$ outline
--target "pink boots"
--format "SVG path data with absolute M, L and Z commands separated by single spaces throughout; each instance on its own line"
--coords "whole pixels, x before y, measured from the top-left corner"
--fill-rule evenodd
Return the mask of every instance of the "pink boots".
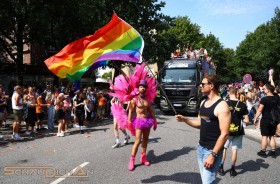
M 129 170 L 132 171 L 134 170 L 135 156 L 131 155 L 129 166 Z
M 147 166 L 150 166 L 151 165 L 150 162 L 149 163 L 146 159 L 146 153 L 143 152 L 142 154 L 141 152 L 140 163 L 145 165 Z M 129 165 L 129 170 L 132 171 L 134 170 L 135 156 L 131 155 Z
M 142 152 L 141 155 L 140 159 L 140 163 L 146 165 L 146 166 L 150 166 L 150 161 L 149 163 L 146 159 L 146 153 Z

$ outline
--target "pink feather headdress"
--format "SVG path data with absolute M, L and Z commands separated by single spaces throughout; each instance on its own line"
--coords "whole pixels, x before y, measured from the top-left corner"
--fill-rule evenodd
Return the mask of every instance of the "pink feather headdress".
M 110 85 L 114 92 L 108 94 L 119 99 L 120 102 L 127 102 L 131 100 L 139 94 L 138 87 L 139 82 L 140 84 L 140 80 L 146 80 L 147 84 L 147 87 L 145 96 L 147 100 L 149 103 L 153 103 L 155 96 L 156 98 L 157 92 L 157 85 L 156 80 L 148 75 L 148 71 L 149 70 L 145 69 L 145 65 L 144 63 L 140 65 L 136 65 L 134 73 L 129 75 L 129 77 L 122 75 L 117 76 L 113 85 L 110 81 Z

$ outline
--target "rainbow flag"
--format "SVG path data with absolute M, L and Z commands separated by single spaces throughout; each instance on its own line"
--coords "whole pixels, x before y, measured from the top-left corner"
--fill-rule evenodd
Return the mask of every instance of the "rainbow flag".
M 56 75 L 61 78 L 69 78 L 73 80 L 80 80 L 84 73 L 95 69 L 102 66 L 106 66 L 110 60 L 119 60 L 131 62 L 138 62 L 142 60 L 141 56 L 143 51 L 144 43 L 142 36 L 130 25 L 121 19 L 114 13 L 110 22 L 102 28 L 98 30 L 92 35 L 84 37 L 71 43 L 67 45 L 59 52 L 53 56 L 44 61 L 49 70 L 53 72 Z

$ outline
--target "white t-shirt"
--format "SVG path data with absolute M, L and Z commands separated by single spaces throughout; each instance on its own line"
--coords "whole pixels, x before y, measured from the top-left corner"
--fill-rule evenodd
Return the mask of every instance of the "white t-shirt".
M 22 110 L 23 108 L 23 106 L 16 106 L 16 97 L 17 93 L 14 93 L 12 97 L 12 108 L 15 110 Z M 22 105 L 23 100 L 20 96 L 19 104 L 20 102 Z

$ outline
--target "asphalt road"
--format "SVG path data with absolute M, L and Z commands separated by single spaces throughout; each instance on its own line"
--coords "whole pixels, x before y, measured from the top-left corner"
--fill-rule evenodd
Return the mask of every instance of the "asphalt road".
M 176 122 L 174 116 L 158 115 L 160 114 L 157 110 L 159 126 L 156 132 L 152 131 L 149 139 L 148 150 L 148 158 L 152 164 L 150 167 L 139 165 L 139 152 L 136 158 L 136 169 L 132 172 L 128 171 L 128 166 L 133 139 L 131 139 L 131 143 L 116 149 L 110 148 L 114 143 L 113 127 L 111 119 L 102 123 L 86 129 L 86 134 L 80 135 L 76 127 L 70 134 L 61 138 L 52 134 L 44 133 L 38 135 L 34 138 L 29 136 L 23 141 L 19 142 L 15 142 L 0 146 L 0 183 L 11 183 L 15 184 L 20 183 L 64 183 L 82 183 L 111 184 L 126 183 L 130 184 L 137 183 L 192 183 L 196 184 L 201 182 L 196 156 L 196 149 L 199 137 L 199 130 L 191 128 L 184 124 Z M 238 157 L 237 168 L 238 176 L 231 178 L 228 172 L 230 160 L 230 151 L 227 160 L 225 164 L 226 176 L 222 177 L 218 176 L 218 183 L 223 184 L 237 183 L 248 184 L 268 183 L 273 184 L 280 183 L 280 159 L 279 154 L 280 150 L 278 148 L 278 157 L 275 159 L 269 157 L 265 159 L 258 157 L 256 153 L 260 148 L 260 143 L 255 139 L 245 137 L 243 141 L 243 149 L 239 151 Z M 74 177 L 60 178 L 70 172 L 76 168 Z M 54 168 L 56 173 L 54 177 L 46 178 L 54 174 Z M 122 142 L 124 137 L 121 135 Z

